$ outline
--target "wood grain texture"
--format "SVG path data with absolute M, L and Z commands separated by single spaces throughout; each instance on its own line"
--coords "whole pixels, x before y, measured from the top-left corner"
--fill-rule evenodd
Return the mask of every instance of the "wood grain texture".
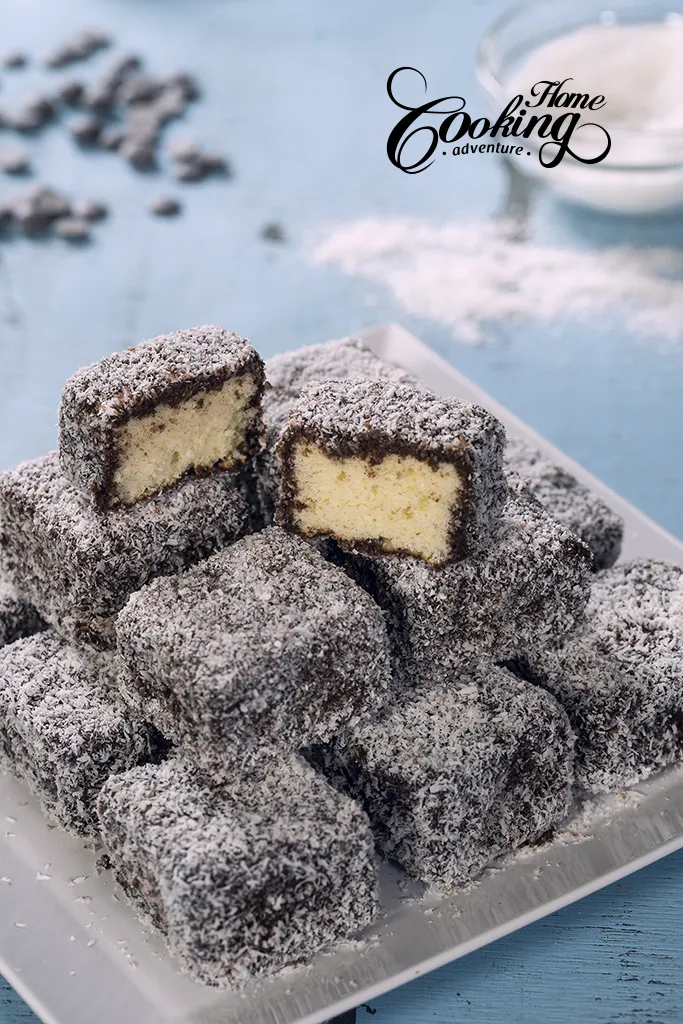
M 312 0 L 0 0 L 1 47 L 25 49 L 38 57 L 72 30 L 93 24 L 112 30 L 122 48 L 146 54 L 152 71 L 185 68 L 199 72 L 205 97 L 168 136 L 192 136 L 234 161 L 235 179 L 177 188 L 166 172 L 139 176 L 111 154 L 82 155 L 56 127 L 29 142 L 39 181 L 51 182 L 77 197 L 101 198 L 112 206 L 111 219 L 95 228 L 92 245 L 73 248 L 57 240 L 0 242 L 0 468 L 40 454 L 56 443 L 56 408 L 63 380 L 79 366 L 147 336 L 200 323 L 221 323 L 249 336 L 264 355 L 337 336 L 381 320 L 400 320 L 528 422 L 675 533 L 683 535 L 682 348 L 631 336 L 618 321 L 491 328 L 485 346 L 459 346 L 432 321 L 406 316 L 387 294 L 372 291 L 335 269 L 312 267 L 306 255 L 324 225 L 372 214 L 422 217 L 431 222 L 492 216 L 505 204 L 506 176 L 494 158 L 456 166 L 446 162 L 415 178 L 391 168 L 383 146 L 395 115 L 383 85 L 391 69 L 406 63 L 423 69 L 435 94 L 462 93 L 473 106 L 480 102 L 474 72 L 474 47 L 483 30 L 506 5 L 505 0 L 380 0 L 322 4 Z M 571 1022 L 582 1016 L 599 1024 L 655 1024 L 683 1020 L 682 965 L 683 857 L 682 853 L 488 948 L 358 1010 L 358 1022 L 418 1024 L 456 1022 Z M 528 233 L 537 240 L 592 249 L 622 243 L 682 247 L 683 219 L 669 216 L 636 221 L 579 212 L 541 193 L 529 208 Z M 4 108 L 49 79 L 34 68 L 0 75 L 0 105 Z M 145 210 L 149 201 L 161 192 L 181 195 L 185 209 L 178 220 L 153 219 Z M 0 994 L 0 1024 L 32 1019 L 22 1001 L 5 985 Z M 281 221 L 288 243 L 268 245 L 259 235 L 264 223 Z M 91 78 L 108 62 L 104 53 L 74 73 Z M 0 201 L 18 188 L 16 181 L 1 178 Z

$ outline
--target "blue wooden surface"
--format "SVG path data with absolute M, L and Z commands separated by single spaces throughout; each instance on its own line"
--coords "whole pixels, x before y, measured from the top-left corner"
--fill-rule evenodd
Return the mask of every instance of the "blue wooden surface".
M 398 318 L 509 407 L 674 532 L 683 535 L 682 435 L 683 347 L 630 336 L 625 329 L 601 322 L 497 329 L 481 348 L 457 345 L 435 324 L 405 316 L 387 296 L 368 309 L 365 286 L 333 269 L 311 268 L 303 255 L 323 225 L 368 214 L 418 216 L 435 221 L 488 216 L 499 208 L 504 188 L 502 169 L 492 157 L 468 166 L 446 162 L 413 179 L 389 166 L 383 147 L 394 114 L 383 92 L 387 73 L 402 63 L 424 68 L 435 91 L 476 96 L 472 59 L 476 40 L 504 3 L 442 0 L 344 0 L 45 0 L 0 0 L 0 49 L 16 46 L 40 55 L 71 30 L 93 23 L 114 31 L 121 46 L 147 55 L 152 70 L 191 69 L 200 73 L 206 96 L 170 134 L 192 135 L 233 159 L 236 178 L 177 189 L 166 175 L 136 175 L 111 154 L 81 155 L 57 129 L 30 142 L 38 175 L 74 195 L 101 197 L 112 204 L 112 218 L 97 228 L 92 246 L 71 249 L 63 243 L 20 240 L 0 245 L 0 468 L 54 446 L 56 405 L 63 380 L 79 365 L 152 334 L 198 323 L 219 322 L 249 335 L 264 354 L 332 337 L 380 320 Z M 645 1024 L 683 1020 L 682 968 L 683 853 L 372 1004 L 375 1024 L 468 1021 L 570 1022 L 577 1018 Z M 669 216 L 639 222 L 585 214 L 542 196 L 533 211 L 532 232 L 536 238 L 587 248 L 619 243 L 683 245 L 683 219 Z M 151 196 L 168 191 L 182 194 L 187 209 L 178 221 L 153 220 L 144 210 Z M 46 78 L 32 69 L 1 75 L 0 108 Z M 8 987 L 0 991 L 0 1023 L 29 1019 L 31 1014 Z M 258 237 L 262 224 L 280 220 L 289 237 L 286 246 L 269 245 Z M 83 68 L 89 77 L 108 61 L 103 55 Z M 7 195 L 17 184 L 2 180 L 0 190 Z

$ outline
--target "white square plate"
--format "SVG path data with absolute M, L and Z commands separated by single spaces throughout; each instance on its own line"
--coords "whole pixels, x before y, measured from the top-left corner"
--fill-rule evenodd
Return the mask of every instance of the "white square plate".
M 615 798 L 612 812 L 595 818 L 578 838 L 567 833 L 542 849 L 522 851 L 466 889 L 443 897 L 427 895 L 388 865 L 383 869 L 385 918 L 358 942 L 317 957 L 311 964 L 235 993 L 204 988 L 179 974 L 157 937 L 145 934 L 106 871 L 97 871 L 96 854 L 45 821 L 32 797 L 11 777 L 0 777 L 0 969 L 43 1020 L 52 1024 L 104 1024 L 177 1022 L 181 1024 L 317 1024 L 531 922 L 683 846 L 683 771 L 676 767 L 637 787 L 626 801 Z M 607 500 L 626 522 L 624 555 L 660 558 L 683 565 L 683 545 L 555 449 L 403 329 L 389 326 L 370 329 L 362 336 L 378 354 L 409 369 L 435 390 L 478 402 L 504 420 L 510 432 L 530 439 Z

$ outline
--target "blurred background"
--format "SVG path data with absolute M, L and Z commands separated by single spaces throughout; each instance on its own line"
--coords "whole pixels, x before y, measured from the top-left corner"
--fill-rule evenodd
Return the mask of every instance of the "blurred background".
M 0 70 L 0 113 L 19 108 L 28 93 L 53 96 L 66 79 L 96 82 L 118 54 L 138 54 L 151 74 L 189 73 L 197 79 L 202 95 L 163 130 L 158 170 L 138 171 L 113 151 L 74 144 L 68 126 L 77 113 L 67 110 L 35 133 L 0 132 L 0 149 L 21 146 L 30 154 L 31 175 L 0 173 L 0 207 L 33 185 L 49 185 L 71 198 L 101 200 L 110 211 L 83 242 L 70 242 L 52 232 L 32 238 L 12 229 L 0 235 L 0 469 L 42 454 L 56 444 L 56 411 L 63 382 L 77 367 L 152 335 L 205 323 L 218 323 L 249 337 L 264 356 L 350 333 L 377 322 L 397 321 L 420 337 L 527 422 L 674 533 L 683 536 L 683 274 L 683 216 L 674 210 L 644 216 L 620 215 L 579 207 L 528 181 L 496 155 L 439 159 L 424 174 L 404 175 L 387 160 L 386 138 L 399 113 L 385 92 L 391 70 L 406 64 L 423 70 L 432 96 L 463 95 L 473 112 L 486 113 L 486 100 L 475 73 L 477 46 L 486 29 L 508 6 L 500 0 L 345 0 L 344 4 L 314 0 L 0 0 L 0 51 L 27 54 L 27 66 Z M 514 975 L 514 1020 L 537 1020 L 526 1004 L 518 959 L 541 957 L 548 936 L 561 945 L 562 921 L 579 929 L 582 914 L 617 917 L 645 889 L 664 915 L 678 859 L 620 886 L 469 961 L 472 967 L 419 983 L 425 1019 L 471 1019 L 459 990 L 470 976 L 487 1015 L 488 972 L 499 957 Z M 189 183 L 174 179 L 169 144 L 188 138 L 226 159 L 231 171 Z M 46 70 L 41 59 L 74 33 L 90 26 L 111 34 L 113 45 L 64 70 Z M 148 207 L 158 197 L 176 198 L 183 207 L 177 216 L 155 216 Z M 553 1019 L 551 988 L 539 966 L 534 992 L 546 994 L 543 1020 Z M 617 1005 L 618 1020 L 679 1020 L 670 1004 L 667 1016 L 629 1016 Z M 375 1020 L 397 1020 L 400 1007 L 395 995 Z M 613 965 L 635 943 L 627 929 Z M 498 300 L 521 289 L 519 307 Z

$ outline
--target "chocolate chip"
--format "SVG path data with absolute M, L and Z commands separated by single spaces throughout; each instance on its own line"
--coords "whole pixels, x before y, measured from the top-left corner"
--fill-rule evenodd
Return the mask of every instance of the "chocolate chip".
M 69 125 L 72 136 L 78 142 L 84 144 L 93 144 L 97 141 L 104 126 L 102 119 L 93 115 L 85 115 L 74 120 Z
M 96 142 L 101 148 L 112 151 L 119 149 L 125 137 L 124 133 L 120 128 L 108 127 L 101 132 Z
M 70 241 L 83 241 L 89 237 L 89 226 L 87 221 L 80 217 L 70 216 L 57 220 L 55 228 L 56 233 L 61 237 Z
M 71 210 L 73 215 L 78 218 L 88 221 L 95 221 L 100 220 L 107 216 L 108 212 L 106 205 L 101 202 L 94 200 L 77 200 L 71 204 Z
M 22 147 L 17 147 L 12 149 L 0 150 L 0 170 L 10 174 L 19 174 L 24 173 L 29 170 L 30 164 L 30 159 L 28 151 Z
M 179 214 L 182 208 L 180 202 L 176 199 L 172 197 L 168 197 L 160 196 L 153 200 L 149 208 L 152 213 L 158 216 L 173 216 Z
M 86 59 L 98 49 L 109 46 L 112 38 L 105 32 L 94 29 L 87 29 L 79 32 L 51 52 L 45 59 L 44 63 L 49 68 L 54 69 L 63 67 L 73 62 Z
M 71 106 L 77 106 L 83 98 L 85 87 L 83 83 L 75 80 L 67 80 L 58 90 L 57 95 L 60 101 Z
M 23 53 L 19 51 L 9 51 L 0 58 L 0 65 L 6 69 L 17 69 L 25 67 L 28 62 L 27 56 Z
M 286 235 L 283 227 L 278 223 L 274 222 L 265 225 L 261 230 L 261 236 L 264 240 L 272 242 L 281 243 L 286 242 Z

